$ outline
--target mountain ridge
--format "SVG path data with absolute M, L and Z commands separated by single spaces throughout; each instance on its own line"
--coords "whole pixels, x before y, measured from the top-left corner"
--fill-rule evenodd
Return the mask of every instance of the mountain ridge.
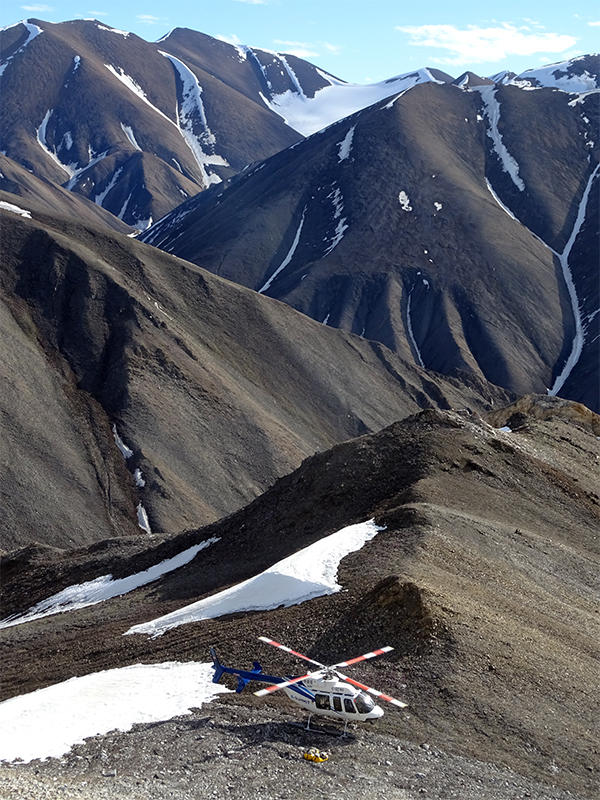
M 572 375 L 570 396 L 598 410 L 597 351 L 597 272 L 594 261 L 599 235 L 594 211 L 598 193 L 596 144 L 589 138 L 593 119 L 598 119 L 598 94 L 586 96 L 581 107 L 563 92 L 544 89 L 528 92 L 514 86 L 476 86 L 470 90 L 429 82 L 363 110 L 182 205 L 142 235 L 142 240 L 204 266 L 217 274 L 284 301 L 315 319 L 381 341 L 404 357 L 436 370 L 469 369 L 518 394 L 555 387 L 577 337 L 582 367 L 579 380 Z M 538 147 L 547 112 L 553 117 L 552 146 Z
M 471 413 L 428 409 L 375 433 L 342 444 L 312 457 L 245 508 L 209 526 L 145 547 L 141 536 L 79 551 L 71 563 L 46 550 L 28 565 L 26 552 L 2 557 L 8 576 L 4 589 L 15 611 L 25 611 L 37 583 L 37 592 L 94 578 L 115 566 L 114 577 L 138 571 L 200 541 L 218 539 L 184 567 L 130 593 L 103 603 L 3 629 L 5 697 L 77 675 L 128 663 L 194 659 L 215 644 L 224 663 L 246 663 L 251 641 L 264 632 L 327 664 L 352 650 L 365 653 L 384 640 L 396 648 L 383 666 L 365 664 L 357 678 L 408 700 L 410 719 L 388 713 L 379 725 L 382 734 L 429 742 L 447 752 L 509 766 L 519 774 L 543 782 L 552 762 L 552 783 L 586 795 L 594 784 L 589 759 L 599 745 L 592 721 L 597 706 L 592 677 L 597 666 L 595 596 L 599 500 L 597 492 L 598 416 L 559 398 L 534 397 L 499 412 L 496 422 L 511 420 L 515 429 L 503 432 Z M 184 624 L 153 639 L 138 635 L 122 636 L 131 626 L 172 611 L 242 580 L 346 524 L 373 516 L 384 529 L 365 547 L 342 560 L 337 577 L 345 591 L 286 608 L 237 614 Z M 286 673 L 289 657 L 275 651 L 260 658 L 269 674 Z M 64 655 L 46 656 L 59 637 Z M 242 708 L 255 701 L 242 695 L 233 701 Z M 24 675 L 19 663 L 37 664 Z

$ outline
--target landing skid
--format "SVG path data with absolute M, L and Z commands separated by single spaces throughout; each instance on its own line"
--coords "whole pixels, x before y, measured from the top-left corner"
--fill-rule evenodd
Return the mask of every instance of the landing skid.
M 306 724 L 295 722 L 288 723 L 293 726 L 312 733 L 340 738 L 355 739 L 355 735 L 347 730 L 347 722 L 343 731 L 334 728 L 322 726 L 311 726 L 310 723 L 312 717 L 309 716 Z

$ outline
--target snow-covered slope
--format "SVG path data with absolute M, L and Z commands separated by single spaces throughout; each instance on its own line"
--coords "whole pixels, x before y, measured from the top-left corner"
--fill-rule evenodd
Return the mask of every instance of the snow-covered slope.
M 447 83 L 451 79 L 447 76 L 440 78 L 441 73 L 427 69 L 420 69 L 415 72 L 404 74 L 388 80 L 368 85 L 347 84 L 328 77 L 329 85 L 319 90 L 311 97 L 306 96 L 300 86 L 280 94 L 272 94 L 270 98 L 264 98 L 268 107 L 281 116 L 294 129 L 305 136 L 309 136 L 341 119 L 382 100 L 397 95 L 423 82 Z
M 199 707 L 213 699 L 217 694 L 230 691 L 227 687 L 212 683 L 213 672 L 211 663 L 180 662 L 167 662 L 156 664 L 140 664 L 107 670 L 71 679 L 0 703 L 0 761 L 28 762 L 34 759 L 59 758 L 69 751 L 73 745 L 83 742 L 86 738 L 116 730 L 129 731 L 135 724 L 158 722 L 189 713 L 192 708 Z

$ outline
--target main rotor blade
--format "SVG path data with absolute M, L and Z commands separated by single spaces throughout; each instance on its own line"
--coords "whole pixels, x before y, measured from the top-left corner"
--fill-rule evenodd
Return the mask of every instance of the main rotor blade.
M 346 661 L 342 662 L 332 665 L 332 668 L 345 667 L 351 665 L 360 661 L 370 659 L 388 652 L 392 651 L 394 648 L 390 646 L 387 646 L 371 652 Z
M 385 700 L 401 708 L 407 707 L 407 704 L 392 697 L 378 691 L 338 672 L 338 676 L 342 679 L 373 695 Z
M 325 665 L 320 662 L 314 660 L 286 646 L 277 642 L 266 637 L 259 637 L 259 641 L 260 640 L 264 642 L 270 644 L 283 650 L 322 668 L 325 668 Z
M 267 687 L 258 691 L 254 692 L 255 695 L 260 697 L 271 693 L 280 689 L 283 689 L 291 685 L 298 683 L 306 678 L 318 676 L 322 674 L 322 670 L 317 670 L 317 671 L 309 673 L 299 677 L 273 685 Z

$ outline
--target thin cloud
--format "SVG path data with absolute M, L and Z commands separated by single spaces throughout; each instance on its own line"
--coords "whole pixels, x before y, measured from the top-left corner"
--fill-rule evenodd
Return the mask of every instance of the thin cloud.
M 275 45 L 284 45 L 286 53 L 300 58 L 315 57 L 319 55 L 319 54 L 311 43 L 298 42 L 294 41 L 278 40 L 274 40 Z
M 587 23 L 589 27 L 590 26 L 595 27 L 600 26 L 600 21 L 592 21 Z
M 236 0 L 239 2 L 243 2 L 251 4 L 262 4 L 266 5 L 267 4 L 267 0 Z
M 216 34 L 215 38 L 226 43 L 233 45 L 241 45 L 242 42 L 237 35 L 233 34 L 228 35 Z
M 524 20 L 527 24 L 540 29 L 545 29 L 545 26 L 539 22 L 539 21 L 528 18 L 523 18 Z
M 496 62 L 512 55 L 531 55 L 541 52 L 559 53 L 573 46 L 578 41 L 575 37 L 564 34 L 528 32 L 509 23 L 503 23 L 498 27 L 483 27 L 469 26 L 464 31 L 450 25 L 396 26 L 397 31 L 410 35 L 410 45 L 435 48 L 448 51 L 450 55 L 431 59 L 437 63 L 452 65 L 465 65 L 471 63 Z
M 52 11 L 56 10 L 48 5 L 36 4 L 34 5 L 25 5 L 21 6 L 22 9 L 31 12 L 43 12 Z
M 136 18 L 143 22 L 150 24 L 155 24 L 153 23 L 162 21 L 167 18 L 160 18 L 150 15 L 136 15 Z
M 340 55 L 340 54 L 342 50 L 342 46 L 338 45 L 334 45 L 330 43 L 327 42 L 323 42 L 323 45 L 328 51 L 334 55 Z
M 90 11 L 86 13 L 88 13 L 94 15 L 94 17 L 104 17 L 109 16 L 108 12 L 96 11 Z

